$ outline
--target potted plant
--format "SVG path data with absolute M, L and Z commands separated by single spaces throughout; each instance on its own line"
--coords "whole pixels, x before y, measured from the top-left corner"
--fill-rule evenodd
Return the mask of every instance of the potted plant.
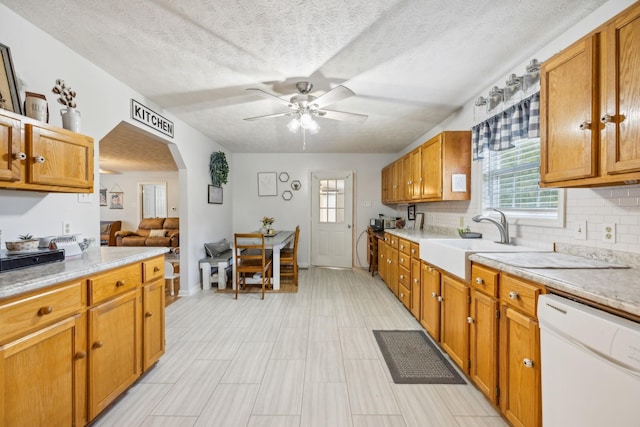
M 272 225 L 274 221 L 275 223 L 275 218 L 265 216 L 261 218 L 262 227 L 260 231 L 264 234 L 273 234 L 272 229 Z
M 63 80 L 57 79 L 53 88 L 52 92 L 58 96 L 57 102 L 67 107 L 61 111 L 62 120 L 63 124 L 63 128 L 76 132 L 80 132 L 80 112 L 76 110 L 77 106 L 75 100 L 76 92 L 69 87 Z
M 224 152 L 219 151 L 211 154 L 210 157 L 209 168 L 212 184 L 213 185 L 219 187 L 223 184 L 227 184 L 228 180 L 229 167 Z

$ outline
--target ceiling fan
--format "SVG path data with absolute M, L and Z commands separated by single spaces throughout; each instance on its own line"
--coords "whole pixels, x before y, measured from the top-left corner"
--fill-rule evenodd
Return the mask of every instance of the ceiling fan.
M 313 119 L 317 117 L 343 121 L 351 121 L 362 123 L 367 120 L 367 115 L 331 110 L 324 109 L 324 107 L 355 95 L 353 91 L 344 86 L 340 85 L 317 97 L 309 94 L 313 87 L 312 83 L 302 81 L 295 84 L 299 94 L 293 95 L 288 101 L 261 89 L 255 88 L 248 88 L 247 90 L 253 91 L 257 94 L 264 97 L 278 102 L 287 106 L 289 110 L 285 112 L 254 117 L 246 118 L 244 120 L 250 121 L 262 119 L 289 116 L 294 117 L 287 126 L 292 132 L 296 132 L 300 127 L 315 134 L 319 129 L 319 124 Z

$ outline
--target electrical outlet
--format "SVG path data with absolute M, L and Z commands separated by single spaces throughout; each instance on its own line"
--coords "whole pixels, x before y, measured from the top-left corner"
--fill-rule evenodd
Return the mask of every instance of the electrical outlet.
M 575 228 L 575 235 L 574 237 L 579 240 L 587 240 L 587 221 L 585 220 L 580 220 L 582 221 L 577 221 Z
M 616 241 L 616 224 L 614 223 L 605 223 L 604 225 L 603 223 L 602 233 L 603 241 L 611 243 L 615 243 Z
M 69 221 L 63 221 L 62 224 L 62 231 L 63 235 L 70 235 L 72 231 L 71 222 Z

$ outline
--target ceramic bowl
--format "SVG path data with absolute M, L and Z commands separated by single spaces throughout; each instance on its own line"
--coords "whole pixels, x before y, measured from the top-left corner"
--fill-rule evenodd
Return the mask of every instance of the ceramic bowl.
M 38 249 L 39 240 L 34 239 L 32 240 L 9 241 L 5 242 L 7 250 L 12 251 L 30 251 Z

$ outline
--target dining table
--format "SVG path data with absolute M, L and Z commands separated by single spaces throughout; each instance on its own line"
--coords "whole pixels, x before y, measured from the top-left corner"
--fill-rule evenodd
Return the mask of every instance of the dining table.
M 293 241 L 296 232 L 292 230 L 275 230 L 273 234 L 264 234 L 264 241 L 265 249 L 272 249 L 272 262 L 273 266 L 271 283 L 273 290 L 280 290 L 280 250 Z M 233 266 L 233 290 L 237 286 L 235 269 L 236 263 L 234 258 Z M 260 233 L 258 230 L 251 233 Z M 260 243 L 257 239 L 255 243 Z M 236 253 L 234 249 L 234 257 Z M 259 279 L 252 279 L 257 281 Z

